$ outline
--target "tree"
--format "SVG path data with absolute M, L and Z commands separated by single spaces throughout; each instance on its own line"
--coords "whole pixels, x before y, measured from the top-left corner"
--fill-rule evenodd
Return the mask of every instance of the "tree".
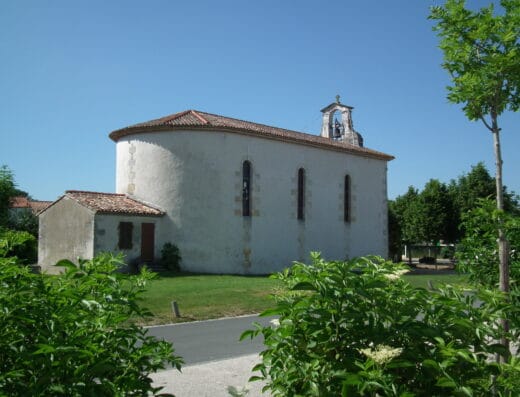
M 390 258 L 395 262 L 400 262 L 402 254 L 401 231 L 401 226 L 392 201 L 389 201 L 388 210 L 388 248 Z
M 433 243 L 442 240 L 453 242 L 454 238 L 453 226 L 451 220 L 453 219 L 454 207 L 447 186 L 435 179 L 431 179 L 425 186 L 419 196 L 419 200 L 421 209 L 421 224 L 422 234 L 426 242 Z
M 509 260 L 512 280 L 520 280 L 520 216 L 509 212 L 501 212 L 497 210 L 493 199 L 480 199 L 474 209 L 463 215 L 462 222 L 466 234 L 457 247 L 458 270 L 468 275 L 471 282 L 479 287 L 492 288 L 498 284 L 499 277 L 496 265 L 496 237 L 498 227 L 503 227 L 511 247 Z M 520 338 L 520 284 L 513 282 L 511 286 L 511 304 L 506 312 L 511 323 L 512 337 L 516 339 Z
M 420 226 L 421 213 L 417 189 L 412 186 L 409 186 L 408 190 L 403 196 L 399 196 L 393 201 L 389 201 L 389 210 L 393 217 L 392 219 L 398 223 L 399 227 L 399 234 L 402 244 L 406 246 L 423 240 L 422 230 Z M 407 251 L 409 259 L 411 263 L 411 252 L 409 248 Z
M 454 195 L 454 199 L 462 215 L 472 210 L 477 207 L 480 200 L 490 198 L 495 196 L 495 179 L 491 176 L 483 163 L 480 162 L 471 167 L 471 171 L 458 177 L 457 181 L 452 180 L 450 184 L 450 190 Z M 518 203 L 514 194 L 507 191 L 507 187 L 503 186 L 504 210 L 511 213 L 518 213 Z
M 417 242 L 423 240 L 422 232 L 420 229 L 418 220 L 420 216 L 419 205 L 418 201 L 419 193 L 415 187 L 409 186 L 407 192 L 403 195 L 397 197 L 391 204 L 393 210 L 401 226 L 401 236 L 403 243 L 408 244 Z
M 465 0 L 447 0 L 444 6 L 436 6 L 431 9 L 430 19 L 437 21 L 436 30 L 440 38 L 440 47 L 444 54 L 443 68 L 449 72 L 452 82 L 448 88 L 448 100 L 453 103 L 463 104 L 463 111 L 469 120 L 481 120 L 493 137 L 496 166 L 496 204 L 499 211 L 504 210 L 502 171 L 502 159 L 500 141 L 500 130 L 498 118 L 506 110 L 517 111 L 520 106 L 520 0 L 500 0 L 504 12 L 495 16 L 493 4 L 478 11 L 472 11 L 465 8 Z M 498 245 L 500 290 L 509 295 L 509 252 L 507 239 L 503 227 L 498 227 Z M 507 322 L 503 321 L 503 326 L 507 330 Z M 507 341 L 502 341 L 507 346 Z
M 434 243 L 442 240 L 451 242 L 455 241 L 457 227 L 458 223 L 454 222 L 456 211 L 452 197 L 447 186 L 435 179 L 431 179 L 420 193 L 413 185 L 409 187 L 407 193 L 396 198 L 395 201 L 390 202 L 389 211 L 397 225 L 396 227 L 400 234 L 402 244 L 407 245 L 415 243 Z
M 0 227 L 6 227 L 8 222 L 9 214 L 9 206 L 11 197 L 13 197 L 16 191 L 13 173 L 7 166 L 4 165 L 0 167 Z

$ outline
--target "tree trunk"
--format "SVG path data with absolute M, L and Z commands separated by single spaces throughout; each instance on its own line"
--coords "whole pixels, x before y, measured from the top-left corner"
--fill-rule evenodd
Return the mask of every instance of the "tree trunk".
M 501 291 L 508 295 L 510 290 L 509 271 L 509 255 L 508 242 L 506 237 L 501 219 L 499 219 L 497 244 L 498 244 L 499 266 L 499 287 Z M 497 209 L 503 212 L 504 208 L 502 173 L 502 161 L 500 139 L 500 129 L 498 128 L 497 115 L 492 112 L 492 130 L 494 145 L 494 150 L 496 165 L 496 195 Z M 509 355 L 509 339 L 505 337 L 501 339 L 501 344 L 506 348 L 508 353 L 504 356 L 501 357 L 502 362 L 506 361 Z M 501 324 L 504 332 L 509 332 L 509 323 L 507 319 L 502 319 Z

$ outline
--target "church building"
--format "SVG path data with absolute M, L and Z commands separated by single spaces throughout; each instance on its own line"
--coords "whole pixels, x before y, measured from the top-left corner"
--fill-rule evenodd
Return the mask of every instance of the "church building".
M 320 135 L 313 135 L 193 110 L 185 111 L 113 131 L 109 136 L 116 144 L 116 193 L 68 191 L 40 214 L 40 234 L 39 263 L 45 271 L 59 259 L 90 258 L 102 251 L 123 252 L 128 263 L 146 263 L 157 261 L 164 243 L 174 243 L 180 250 L 183 270 L 195 272 L 244 274 L 265 274 L 281 270 L 296 260 L 307 261 L 310 251 L 320 251 L 325 259 L 338 260 L 369 254 L 387 256 L 388 244 L 387 215 L 387 163 L 393 156 L 363 147 L 363 137 L 353 128 L 352 107 L 342 104 L 338 98 L 322 110 L 323 120 Z

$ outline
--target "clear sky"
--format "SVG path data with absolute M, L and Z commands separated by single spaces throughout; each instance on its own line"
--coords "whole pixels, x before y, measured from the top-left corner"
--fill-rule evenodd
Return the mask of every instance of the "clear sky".
M 427 20 L 430 5 L 441 2 L 416 0 L 258 1 L 201 0 L 195 1 L 66 0 L 0 1 L 0 165 L 5 164 L 14 172 L 18 187 L 40 200 L 54 200 L 69 189 L 115 192 L 115 143 L 107 137 L 112 130 L 189 109 L 194 109 L 319 135 L 321 120 L 320 110 L 341 95 L 341 102 L 354 107 L 353 118 L 355 128 L 363 135 L 366 147 L 394 155 L 396 159 L 389 163 L 388 190 L 390 199 L 404 193 L 410 184 L 421 189 L 431 177 L 445 182 L 469 171 L 471 166 L 482 160 L 494 174 L 492 136 L 481 123 L 467 121 L 459 106 L 447 103 L 445 87 L 449 82 L 447 73 L 440 67 L 442 56 L 431 22 Z M 507 113 L 501 119 L 505 185 L 520 194 L 520 113 Z M 467 3 L 472 7 L 486 5 L 487 1 L 471 0 Z

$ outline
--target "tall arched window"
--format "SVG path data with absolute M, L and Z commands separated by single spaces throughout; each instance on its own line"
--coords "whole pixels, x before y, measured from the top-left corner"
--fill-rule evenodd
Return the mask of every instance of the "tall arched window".
M 251 216 L 251 163 L 248 161 L 243 161 L 243 168 L 242 199 L 242 214 L 245 218 Z
M 350 222 L 351 220 L 351 202 L 350 204 L 351 196 L 351 182 L 349 174 L 345 175 L 344 186 L 344 221 L 346 222 Z
M 298 179 L 297 202 L 297 219 L 302 220 L 304 220 L 305 210 L 305 171 L 302 167 L 298 171 Z

